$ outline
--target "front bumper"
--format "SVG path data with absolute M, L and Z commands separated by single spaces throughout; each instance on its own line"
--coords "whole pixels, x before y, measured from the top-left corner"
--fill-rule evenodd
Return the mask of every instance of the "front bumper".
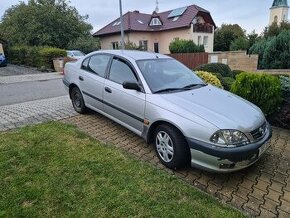
M 250 166 L 256 162 L 269 147 L 270 145 L 268 142 L 272 135 L 272 130 L 269 124 L 268 129 L 264 137 L 258 142 L 239 147 L 233 148 L 225 148 L 217 146 L 190 138 L 187 138 L 187 141 L 190 148 L 191 154 L 191 165 L 194 167 L 213 172 L 232 172 L 240 170 Z

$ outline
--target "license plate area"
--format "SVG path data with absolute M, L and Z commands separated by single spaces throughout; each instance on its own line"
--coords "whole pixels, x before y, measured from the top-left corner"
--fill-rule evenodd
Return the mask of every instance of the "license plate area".
M 267 142 L 259 148 L 258 152 L 258 156 L 260 156 L 270 147 L 270 143 L 268 142 Z

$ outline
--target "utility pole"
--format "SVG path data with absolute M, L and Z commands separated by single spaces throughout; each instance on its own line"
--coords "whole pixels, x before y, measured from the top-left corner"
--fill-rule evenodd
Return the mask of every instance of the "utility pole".
M 122 2 L 123 1 L 119 0 L 120 16 L 120 20 L 121 24 L 120 22 L 121 30 L 121 49 L 124 50 L 125 48 L 124 32 L 124 26 L 123 19 L 122 6 Z

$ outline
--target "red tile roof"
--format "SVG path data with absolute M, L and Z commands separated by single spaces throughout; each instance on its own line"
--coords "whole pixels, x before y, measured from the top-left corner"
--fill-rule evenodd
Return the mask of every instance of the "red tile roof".
M 168 16 L 172 11 L 172 10 L 160 13 L 157 14 L 159 17 L 163 25 L 161 26 L 149 26 L 152 16 L 156 17 L 156 13 L 151 14 L 153 15 L 141 13 L 137 11 L 131 12 L 130 11 L 123 15 L 124 25 L 124 32 L 134 31 L 145 32 L 162 31 L 180 28 L 190 27 L 191 24 L 194 17 L 199 14 L 204 18 L 206 22 L 216 27 L 216 26 L 210 14 L 210 12 L 196 5 L 189 5 L 183 15 L 177 20 L 172 22 L 173 18 L 168 18 Z M 119 18 L 118 18 L 92 35 L 97 37 L 107 35 L 118 33 L 120 32 L 120 25 L 113 26 L 113 24 L 119 21 Z

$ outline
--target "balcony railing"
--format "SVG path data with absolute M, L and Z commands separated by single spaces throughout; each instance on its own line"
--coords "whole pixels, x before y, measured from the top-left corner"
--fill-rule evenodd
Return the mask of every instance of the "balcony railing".
M 193 27 L 193 32 L 208 33 L 213 33 L 213 26 L 206 24 L 194 24 Z

